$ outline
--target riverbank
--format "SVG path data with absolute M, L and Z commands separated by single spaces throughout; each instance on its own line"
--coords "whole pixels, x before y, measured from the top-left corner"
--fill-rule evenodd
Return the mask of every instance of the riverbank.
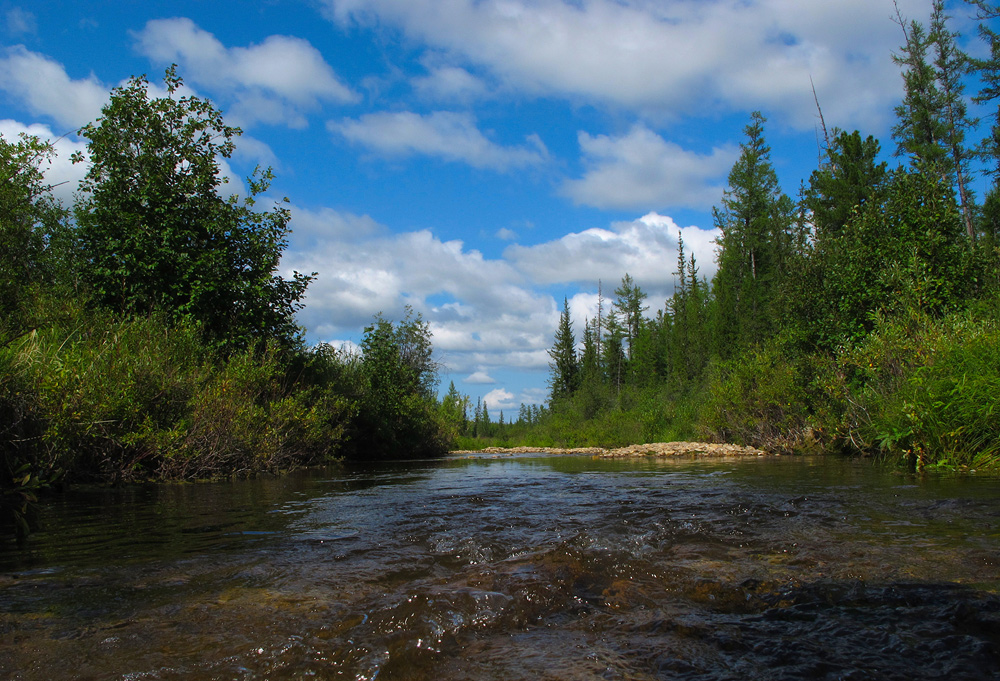
M 538 453 L 558 455 L 588 455 L 606 458 L 619 458 L 645 456 L 665 457 L 676 456 L 718 457 L 755 456 L 780 456 L 756 448 L 729 444 L 690 442 L 665 442 L 655 443 L 637 444 L 619 448 L 603 448 L 595 447 L 573 448 L 537 447 L 520 446 L 516 447 L 488 447 L 481 450 L 456 450 L 449 453 L 454 455 L 477 454 L 509 455 L 531 453 Z

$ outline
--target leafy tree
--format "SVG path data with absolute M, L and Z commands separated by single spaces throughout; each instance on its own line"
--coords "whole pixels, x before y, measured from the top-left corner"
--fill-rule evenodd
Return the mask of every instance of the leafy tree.
M 369 458 L 410 458 L 442 453 L 447 448 L 447 433 L 429 387 L 437 384 L 436 364 L 431 361 L 430 334 L 425 323 L 408 308 L 406 318 L 397 325 L 380 314 L 367 329 L 360 345 L 362 354 L 361 366 L 360 407 L 356 424 L 356 445 L 366 449 L 358 454 Z
M 935 174 L 898 170 L 829 248 L 826 263 L 831 274 L 823 279 L 815 300 L 825 311 L 818 322 L 822 333 L 828 334 L 826 344 L 831 348 L 859 340 L 872 330 L 876 311 L 899 312 L 909 308 L 936 315 L 954 308 L 966 294 L 970 285 L 967 250 L 961 246 L 962 222 L 951 186 Z
M 45 281 L 52 282 L 52 238 L 59 230 L 65 212 L 51 195 L 49 186 L 45 183 L 42 167 L 55 154 L 51 145 L 33 136 L 21 135 L 19 142 L 11 142 L 0 136 L 0 345 L 26 330 L 31 315 L 30 302 L 38 287 Z
M 564 305 L 559 324 L 555 336 L 553 347 L 549 350 L 550 361 L 550 400 L 554 402 L 572 395 L 579 385 L 579 368 L 576 352 L 576 342 L 568 307 L 568 302 L 564 297 Z
M 717 351 L 723 357 L 731 356 L 741 347 L 763 342 L 772 328 L 770 307 L 779 284 L 784 262 L 790 252 L 790 228 L 794 207 L 790 199 L 781 192 L 776 174 L 770 161 L 770 149 L 765 140 L 763 127 L 766 120 L 759 112 L 754 112 L 745 130 L 746 139 L 741 145 L 741 154 L 728 176 L 729 186 L 722 199 L 722 209 L 714 211 L 715 221 L 722 233 L 718 240 L 718 270 L 714 280 L 713 332 Z
M 312 277 L 296 273 L 288 281 L 277 274 L 280 256 L 287 243 L 289 211 L 281 206 L 268 211 L 255 210 L 255 197 L 266 191 L 273 176 L 270 170 L 257 170 L 249 180 L 249 196 L 244 200 L 220 195 L 224 182 L 218 161 L 231 156 L 239 129 L 225 125 L 221 113 L 207 100 L 181 95 L 182 81 L 172 66 L 165 74 L 166 97 L 151 98 L 146 77 L 134 77 L 125 85 L 114 89 L 99 121 L 84 126 L 79 133 L 89 140 L 87 158 L 91 164 L 81 186 L 82 193 L 75 210 L 81 240 L 87 259 L 84 275 L 96 303 L 125 313 L 145 313 L 158 308 L 177 318 L 190 318 L 200 322 L 210 338 L 231 348 L 250 346 L 268 338 L 293 346 L 299 339 L 293 316 Z M 76 163 L 86 160 L 82 154 L 75 155 Z

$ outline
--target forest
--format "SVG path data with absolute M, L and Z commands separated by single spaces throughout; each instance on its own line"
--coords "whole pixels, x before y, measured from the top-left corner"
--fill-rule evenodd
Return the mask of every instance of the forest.
M 253 475 L 348 459 L 414 458 L 491 445 L 610 445 L 693 438 L 755 445 L 772 451 L 880 454 L 917 467 L 984 467 L 1000 463 L 1000 421 L 994 412 L 1000 379 L 1000 40 L 989 24 L 998 8 L 980 1 L 979 35 L 990 56 L 976 59 L 962 53 L 939 0 L 927 26 L 898 18 L 905 40 L 896 55 L 906 94 L 897 109 L 891 149 L 900 165 L 891 169 L 874 137 L 821 126 L 822 162 L 792 198 L 778 185 L 761 113 L 752 114 L 715 221 L 719 230 L 716 274 L 709 282 L 681 246 L 677 263 L 662 263 L 677 277 L 673 295 L 652 315 L 647 295 L 628 273 L 605 299 L 594 319 L 572 320 L 565 304 L 552 346 L 548 405 L 522 406 L 517 416 L 489 413 L 451 385 L 441 398 L 429 325 L 411 310 L 400 321 L 377 316 L 366 329 L 358 353 L 306 344 L 294 318 L 314 273 L 278 274 L 291 220 L 287 207 L 264 202 L 273 172 L 258 168 L 235 193 L 221 173 L 220 160 L 231 157 L 239 134 L 210 101 L 183 94 L 175 67 L 164 74 L 165 97 L 142 76 L 114 89 L 99 119 L 78 131 L 87 142 L 87 172 L 71 207 L 56 202 L 43 174 L 55 150 L 35 137 L 0 142 L 0 524 L 24 535 L 39 493 L 76 482 L 121 483 Z M 976 173 L 992 179 L 991 189 L 980 200 L 971 189 Z M 972 119 L 968 103 L 995 109 L 984 123 Z
M 680 247 L 673 295 L 651 316 L 647 294 L 626 274 L 608 298 L 599 282 L 599 307 L 594 319 L 573 320 L 565 303 L 550 352 L 549 407 L 540 410 L 522 406 L 517 418 L 494 424 L 482 404 L 461 427 L 463 445 L 621 446 L 632 443 L 693 439 L 752 445 L 774 452 L 831 452 L 882 456 L 915 468 L 995 468 L 1000 459 L 1000 419 L 996 413 L 1000 374 L 1000 40 L 987 21 L 998 18 L 997 8 L 979 2 L 979 36 L 992 56 L 978 60 L 962 52 L 940 1 L 935 2 L 928 26 L 898 17 L 905 41 L 894 57 L 903 78 L 905 97 L 896 109 L 891 152 L 900 162 L 894 169 L 883 158 L 881 143 L 873 137 L 826 127 L 818 100 L 822 162 L 791 198 L 779 185 L 766 139 L 764 115 L 753 113 L 714 220 L 718 230 L 717 271 L 711 281 L 699 275 L 699 264 Z M 990 190 L 979 201 L 970 187 L 977 172 L 990 179 Z M 994 109 L 985 122 L 972 119 L 969 102 Z

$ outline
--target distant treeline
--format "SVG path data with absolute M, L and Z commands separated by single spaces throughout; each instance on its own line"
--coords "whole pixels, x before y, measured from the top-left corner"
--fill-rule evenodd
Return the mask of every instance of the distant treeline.
M 980 37 L 990 49 L 990 59 L 973 59 L 959 49 L 940 0 L 935 1 L 929 27 L 899 19 L 905 41 L 895 57 L 906 88 L 893 131 L 894 153 L 906 162 L 893 170 L 880 158 L 880 143 L 870 136 L 823 127 L 824 159 L 793 200 L 780 188 L 766 141 L 763 115 L 753 113 L 714 223 L 719 229 L 716 275 L 709 281 L 699 276 L 698 263 L 680 247 L 674 295 L 650 318 L 645 293 L 626 273 L 610 302 L 601 292 L 597 317 L 582 322 L 582 345 L 575 333 L 581 324 L 564 308 L 551 350 L 550 409 L 509 424 L 465 427 L 464 435 L 493 443 L 552 445 L 613 445 L 691 437 L 748 444 L 779 451 L 882 453 L 918 466 L 983 466 L 1000 462 L 1000 196 L 1000 39 L 987 23 L 999 15 L 997 6 L 973 2 L 981 14 Z M 969 117 L 966 83 L 979 83 L 971 101 L 995 108 L 980 126 Z M 993 180 L 981 202 L 972 191 L 973 166 Z
M 378 316 L 366 330 L 360 352 L 346 354 L 324 345 L 307 349 L 293 318 L 313 274 L 281 278 L 277 270 L 288 232 L 289 211 L 281 206 L 259 211 L 254 202 L 273 179 L 270 170 L 257 170 L 248 180 L 246 199 L 223 196 L 219 159 L 231 156 L 239 129 L 227 126 L 209 101 L 181 95 L 181 81 L 172 67 L 165 75 L 166 96 L 151 99 L 147 80 L 136 77 L 114 91 L 99 120 L 82 128 L 90 164 L 71 208 L 56 202 L 42 172 L 54 153 L 51 145 L 31 136 L 0 140 L 0 533 L 11 528 L 23 537 L 29 529 L 37 492 L 72 481 L 119 482 L 249 475 L 352 457 L 369 459 L 429 456 L 446 452 L 453 437 L 436 400 L 436 372 L 427 323 L 411 313 L 396 323 Z

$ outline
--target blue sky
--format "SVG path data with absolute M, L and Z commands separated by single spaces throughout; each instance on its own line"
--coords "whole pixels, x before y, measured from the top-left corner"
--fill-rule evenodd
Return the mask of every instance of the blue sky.
M 233 179 L 246 176 L 256 164 L 273 165 L 277 176 L 270 192 L 291 199 L 293 232 L 282 268 L 318 273 L 299 318 L 310 342 L 353 343 L 376 312 L 397 320 L 409 304 L 430 323 L 444 383 L 489 403 L 491 413 L 545 400 L 549 349 L 563 298 L 568 297 L 577 330 L 595 310 L 598 280 L 609 294 L 627 271 L 647 293 L 654 312 L 672 292 L 678 232 L 709 278 L 715 269 L 711 206 L 718 204 L 751 111 L 760 109 L 768 119 L 766 133 L 785 192 L 793 196 L 817 164 L 817 118 L 811 83 L 815 85 L 827 125 L 877 136 L 888 149 L 893 108 L 901 98 L 901 79 L 890 57 L 903 40 L 891 0 L 338 0 L 80 2 L 0 2 L 0 132 L 9 138 L 24 130 L 55 141 L 60 156 L 47 173 L 67 202 L 85 168 L 68 164 L 69 153 L 84 147 L 75 130 L 98 117 L 111 89 L 139 73 L 157 84 L 168 64 L 176 63 L 189 91 L 214 101 L 245 132 L 225 170 Z M 927 22 L 931 0 L 898 0 L 903 16 Z M 955 5 L 955 29 L 973 35 L 966 7 Z

